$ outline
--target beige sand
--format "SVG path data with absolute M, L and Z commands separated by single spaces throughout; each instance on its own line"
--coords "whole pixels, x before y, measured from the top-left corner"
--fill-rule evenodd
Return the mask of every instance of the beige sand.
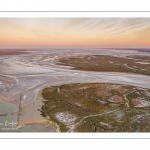
M 50 126 L 54 126 L 52 127 L 56 130 L 51 132 L 59 132 L 59 126 L 55 123 L 51 121 L 49 121 L 45 118 L 41 116 L 40 111 L 37 110 L 40 109 L 41 109 L 42 101 L 43 99 L 41 95 L 41 90 L 38 94 L 37 99 L 33 102 L 27 105 L 21 109 L 19 114 L 21 115 L 18 115 L 18 124 L 17 128 L 20 128 L 27 125 L 40 124 L 42 125 L 43 123 L 45 127 L 46 128 Z
M 137 62 L 135 63 L 144 64 L 150 64 L 149 62 Z

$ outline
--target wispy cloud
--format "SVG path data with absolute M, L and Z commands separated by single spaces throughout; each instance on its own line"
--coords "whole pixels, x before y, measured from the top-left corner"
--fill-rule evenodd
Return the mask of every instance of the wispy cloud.
M 150 46 L 150 18 L 0 18 L 0 40 L 1 38 L 0 46 L 11 46 L 12 44 L 17 46 L 18 45 L 26 46 L 30 45 L 35 46 L 39 45 L 52 46 L 89 46 L 93 45 L 105 47 L 110 46 L 108 47 L 115 46 L 125 46 L 129 45 L 136 46 L 136 39 L 143 47 L 146 40 L 146 46 Z M 139 42 L 140 38 L 142 40 Z

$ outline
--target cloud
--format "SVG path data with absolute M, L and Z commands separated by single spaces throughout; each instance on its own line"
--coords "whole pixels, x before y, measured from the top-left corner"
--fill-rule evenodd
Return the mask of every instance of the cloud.
M 42 32 L 37 31 L 39 30 L 33 29 L 32 28 L 32 33 L 37 36 L 41 38 L 44 38 L 42 37 L 47 38 L 54 39 L 55 37 L 53 35 L 52 37 L 50 33 L 46 33 L 42 31 Z
M 68 19 L 66 20 L 66 24 L 63 29 L 66 30 L 73 29 L 79 27 L 80 27 L 85 24 L 88 20 L 91 20 L 88 18 L 74 18 L 72 19 Z
M 89 45 L 99 45 L 101 41 L 104 43 L 108 43 L 109 40 L 113 41 L 114 45 L 119 43 L 118 39 L 121 39 L 123 41 L 127 41 L 125 45 L 130 44 L 133 40 L 135 45 L 135 40 L 142 39 L 144 44 L 144 40 L 148 41 L 150 38 L 150 18 L 6 18 L 2 19 L 1 17 L 0 22 L 0 38 L 5 40 L 8 44 L 13 42 L 17 45 L 20 38 L 25 38 L 21 42 L 26 45 L 34 43 L 40 45 L 40 43 L 44 45 L 44 44 L 51 45 L 49 44 L 67 45 L 72 44 L 76 45 L 82 43 Z M 126 39 L 131 39 L 129 40 Z

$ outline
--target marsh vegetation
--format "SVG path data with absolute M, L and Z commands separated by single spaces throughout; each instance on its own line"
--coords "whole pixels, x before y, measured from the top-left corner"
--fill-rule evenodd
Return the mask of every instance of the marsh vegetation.
M 68 84 L 59 86 L 59 93 L 58 90 L 58 86 L 54 86 L 43 89 L 42 94 L 44 100 L 40 110 L 42 116 L 58 124 L 61 132 L 122 132 L 140 132 L 144 131 L 145 132 L 150 131 L 150 122 L 146 119 L 150 117 L 150 89 L 144 89 L 132 86 L 115 84 L 95 83 L 90 83 L 88 84 Z
M 73 69 L 78 70 L 90 71 L 109 72 L 119 72 L 134 73 L 139 74 L 150 75 L 150 56 L 132 56 L 122 57 L 103 55 L 87 55 L 87 56 L 69 57 L 61 58 L 58 63 L 60 65 L 64 65 L 73 67 Z

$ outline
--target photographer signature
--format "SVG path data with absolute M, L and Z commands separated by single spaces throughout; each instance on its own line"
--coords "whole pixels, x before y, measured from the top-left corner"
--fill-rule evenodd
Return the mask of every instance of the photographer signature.
M 14 122 L 15 121 L 10 122 L 6 120 L 5 121 L 4 123 L 0 123 L 0 126 L 16 126 L 18 124 Z

